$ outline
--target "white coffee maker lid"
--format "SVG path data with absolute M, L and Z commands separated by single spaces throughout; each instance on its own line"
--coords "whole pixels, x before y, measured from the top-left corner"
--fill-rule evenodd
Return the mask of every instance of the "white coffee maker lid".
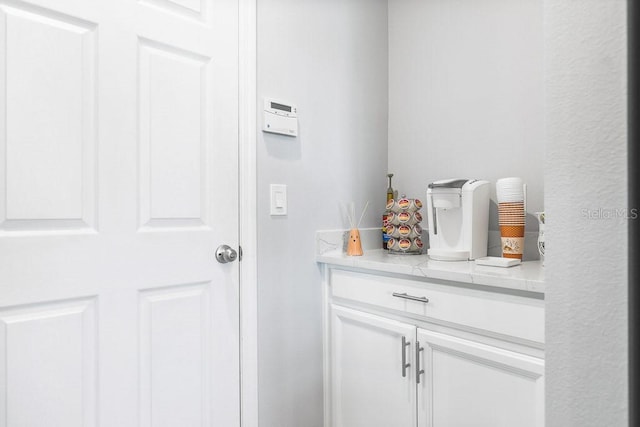
M 461 189 L 470 179 L 444 179 L 446 180 L 441 180 L 428 184 L 428 189 Z

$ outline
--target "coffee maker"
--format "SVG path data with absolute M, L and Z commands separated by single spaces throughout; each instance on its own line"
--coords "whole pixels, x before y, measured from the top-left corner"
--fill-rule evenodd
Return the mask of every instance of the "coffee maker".
M 427 213 L 429 236 L 429 245 L 428 254 L 431 259 L 446 261 L 469 260 L 487 256 L 490 185 L 489 181 L 470 179 L 452 179 L 433 182 L 427 186 Z

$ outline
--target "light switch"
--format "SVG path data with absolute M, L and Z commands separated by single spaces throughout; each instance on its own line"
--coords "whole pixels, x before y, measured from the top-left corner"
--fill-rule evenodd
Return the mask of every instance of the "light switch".
M 270 184 L 270 214 L 273 216 L 282 216 L 287 215 L 287 186 L 283 184 Z

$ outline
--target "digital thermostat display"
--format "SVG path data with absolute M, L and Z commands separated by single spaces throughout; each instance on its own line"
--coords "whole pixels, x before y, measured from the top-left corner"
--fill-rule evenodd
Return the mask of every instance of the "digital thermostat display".
M 296 106 L 290 103 L 269 98 L 264 98 L 263 127 L 263 131 L 273 133 L 290 136 L 298 136 L 298 131 L 297 110 Z
M 288 105 L 284 105 L 279 103 L 274 102 L 270 102 L 271 108 L 285 111 L 290 112 L 292 111 L 292 107 Z

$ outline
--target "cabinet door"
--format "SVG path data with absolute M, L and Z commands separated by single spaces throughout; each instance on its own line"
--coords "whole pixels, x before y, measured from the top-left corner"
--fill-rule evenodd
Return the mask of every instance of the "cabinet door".
M 419 358 L 420 368 L 425 371 L 420 376 L 418 387 L 418 414 L 420 427 L 544 427 L 544 386 L 543 382 L 544 360 L 488 345 L 418 328 L 417 341 L 421 349 Z
M 331 365 L 331 399 L 332 427 L 415 427 L 417 422 L 414 365 L 415 343 L 415 326 L 373 315 L 332 305 L 331 310 L 331 343 L 330 347 Z M 403 352 L 407 367 L 403 370 Z M 403 336 L 407 344 L 403 347 Z

